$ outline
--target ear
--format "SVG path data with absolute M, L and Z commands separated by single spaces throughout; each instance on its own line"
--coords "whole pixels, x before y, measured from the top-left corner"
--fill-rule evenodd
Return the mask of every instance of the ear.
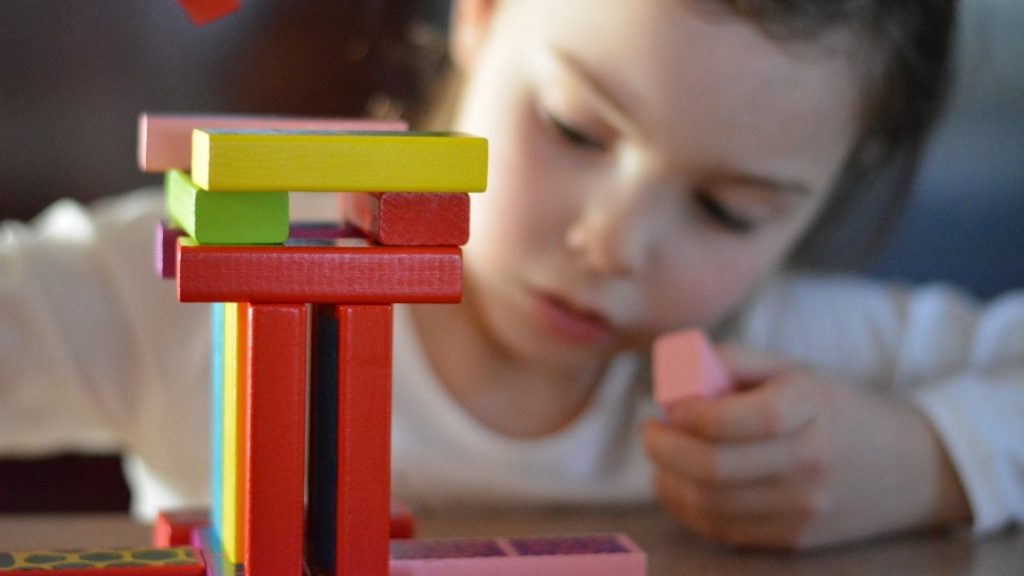
M 451 57 L 457 68 L 464 70 L 468 68 L 483 45 L 495 13 L 499 0 L 453 0 L 450 25 L 449 46 Z

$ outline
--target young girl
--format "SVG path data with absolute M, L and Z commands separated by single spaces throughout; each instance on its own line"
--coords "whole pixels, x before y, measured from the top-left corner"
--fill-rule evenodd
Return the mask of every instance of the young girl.
M 467 503 L 642 502 L 657 498 L 692 531 L 728 543 L 765 547 L 810 547 L 926 527 L 970 523 L 981 533 L 1024 518 L 1024 419 L 1024 293 L 1010 294 L 982 308 L 941 286 L 909 291 L 845 277 L 792 273 L 796 258 L 821 245 L 849 213 L 872 201 L 887 213 L 899 198 L 944 95 L 954 6 L 943 2 L 805 2 L 666 0 L 456 0 L 450 50 L 457 72 L 447 127 L 489 137 L 491 170 L 488 193 L 473 197 L 472 238 L 465 250 L 465 293 L 462 305 L 395 307 L 393 488 L 412 505 Z M 3 284 L 0 288 L 0 440 L 7 451 L 38 451 L 66 444 L 126 449 L 137 512 L 203 499 L 206 494 L 206 308 L 175 303 L 172 287 L 153 280 L 145 241 L 160 206 L 154 195 L 132 195 L 86 212 L 70 204 L 56 206 L 31 229 L 9 223 L 0 250 Z M 663 419 L 654 416 L 646 354 L 655 335 L 682 327 L 703 327 L 715 334 L 738 391 L 720 399 L 681 402 Z

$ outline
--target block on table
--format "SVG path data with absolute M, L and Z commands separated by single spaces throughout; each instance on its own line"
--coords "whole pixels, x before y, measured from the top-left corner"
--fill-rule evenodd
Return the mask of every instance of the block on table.
M 320 571 L 338 576 L 386 576 L 388 567 L 388 543 L 391 530 L 390 455 L 392 309 L 391 305 L 317 305 L 314 321 L 315 345 L 313 352 L 310 484 L 310 504 L 307 520 L 311 566 Z
M 306 304 L 246 304 L 246 365 L 245 460 L 244 567 L 249 576 L 303 576 L 303 524 L 306 411 L 307 311 Z
M 482 574 L 493 576 L 567 576 L 572 575 L 601 576 L 644 576 L 646 572 L 646 556 L 632 540 L 621 534 L 548 536 L 522 538 L 405 540 L 393 540 L 390 545 L 390 576 L 476 576 Z
M 202 576 L 205 572 L 205 566 L 199 554 L 190 545 L 167 548 L 105 548 L 62 550 L 32 550 L 0 552 L 0 573 L 34 574 L 49 576 Z
M 153 547 L 164 548 L 189 545 L 193 531 L 197 528 L 209 525 L 210 521 L 209 509 L 187 509 L 161 510 L 158 514 L 153 529 Z

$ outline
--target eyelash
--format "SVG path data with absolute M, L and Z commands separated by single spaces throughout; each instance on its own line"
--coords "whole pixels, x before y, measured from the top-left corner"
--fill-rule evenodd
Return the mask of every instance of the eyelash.
M 600 151 L 605 149 L 604 143 L 571 126 L 550 112 L 544 112 L 543 115 L 546 123 L 556 131 L 563 140 L 572 145 L 580 147 L 589 150 Z
M 744 218 L 738 216 L 705 192 L 697 191 L 694 197 L 699 208 L 717 224 L 731 231 L 741 234 L 747 234 L 753 232 L 756 227 L 756 223 Z

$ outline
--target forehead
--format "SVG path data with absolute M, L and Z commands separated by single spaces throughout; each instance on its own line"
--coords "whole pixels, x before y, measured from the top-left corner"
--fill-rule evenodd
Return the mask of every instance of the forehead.
M 728 16 L 721 10 L 710 12 L 684 0 L 561 0 L 554 2 L 531 0 L 523 11 L 532 10 L 536 55 L 540 59 L 559 51 L 571 56 L 571 62 L 623 106 L 640 135 L 683 154 L 698 146 L 704 161 L 729 160 L 740 154 L 751 164 L 819 164 L 828 158 L 844 157 L 858 132 L 862 81 L 850 53 L 854 41 L 840 32 L 813 42 L 783 42 L 770 38 L 749 22 Z

